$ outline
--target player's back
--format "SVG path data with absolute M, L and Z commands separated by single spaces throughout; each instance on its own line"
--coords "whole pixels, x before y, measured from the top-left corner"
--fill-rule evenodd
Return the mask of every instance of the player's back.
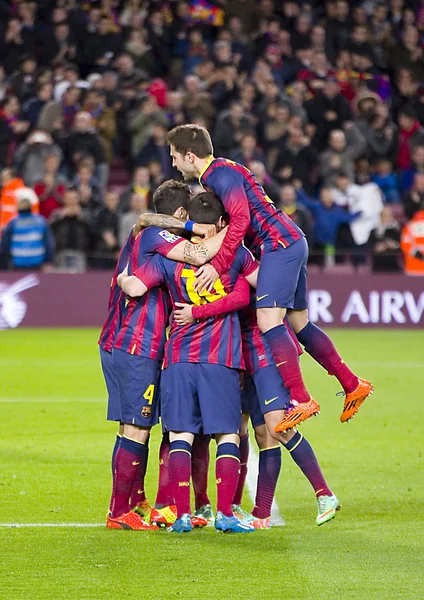
M 244 368 L 241 346 L 241 335 L 238 315 L 234 312 L 224 316 L 220 316 L 181 326 L 172 321 L 169 338 L 165 348 L 164 369 L 171 364 L 181 362 L 189 362 L 219 364 L 232 368 L 239 369 Z M 166 283 L 173 304 L 177 302 L 199 305 L 218 300 L 231 291 L 239 274 L 247 273 L 252 264 L 256 265 L 251 255 L 244 247 L 240 247 L 233 263 L 228 272 L 214 283 L 214 293 L 210 293 L 205 290 L 199 294 L 195 291 L 196 273 L 197 267 L 173 261 L 162 256 L 157 255 L 138 272 L 138 276 L 149 286 L 153 284 Z
M 134 244 L 134 238 L 132 230 L 119 254 L 114 273 L 111 280 L 111 285 L 109 297 L 108 314 L 100 335 L 98 343 L 102 349 L 108 352 L 112 351 L 113 344 L 116 334 L 120 327 L 121 323 L 122 310 L 125 303 L 125 296 L 117 283 L 118 276 L 125 268 L 129 261 Z
M 121 326 L 116 336 L 114 347 L 128 352 L 156 360 L 162 360 L 166 338 L 166 329 L 171 308 L 166 290 L 156 286 L 139 298 L 125 297 L 125 302 L 122 311 Z M 148 261 L 149 257 L 144 251 L 140 243 L 143 235 L 143 230 L 135 239 L 128 266 L 128 274 L 131 275 L 144 264 Z
M 301 238 L 304 234 L 300 229 L 288 216 L 275 206 L 255 177 L 246 167 L 228 159 L 222 158 L 215 158 L 202 175 L 200 181 L 204 188 L 217 194 L 222 200 L 227 211 L 230 212 L 229 207 L 232 202 L 237 202 L 237 195 L 244 192 L 249 202 L 250 220 L 250 227 L 246 236 L 246 242 L 249 248 L 263 252 L 268 252 L 277 249 L 279 245 L 286 247 Z

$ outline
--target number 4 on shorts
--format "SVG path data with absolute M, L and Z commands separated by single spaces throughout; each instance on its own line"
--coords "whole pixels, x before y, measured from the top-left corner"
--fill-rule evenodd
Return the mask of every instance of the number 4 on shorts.
M 147 401 L 150 406 L 153 402 L 154 394 L 155 390 L 155 386 L 154 384 L 150 384 L 143 395 L 144 399 L 148 400 Z

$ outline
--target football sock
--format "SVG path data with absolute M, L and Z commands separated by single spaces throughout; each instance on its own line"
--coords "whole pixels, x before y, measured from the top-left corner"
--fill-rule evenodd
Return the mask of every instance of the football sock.
M 274 447 L 261 450 L 259 456 L 259 467 L 255 502 L 255 506 L 252 512 L 253 517 L 262 519 L 271 516 L 271 508 L 279 475 L 281 468 L 281 451 L 280 447 Z
M 310 395 L 305 386 L 303 380 L 299 362 L 297 349 L 285 325 L 282 324 L 267 331 L 264 336 L 270 347 L 276 365 L 283 380 L 285 386 L 289 389 L 291 399 L 301 403 L 310 401 Z
M 233 504 L 240 505 L 242 502 L 242 498 L 246 479 L 247 473 L 247 465 L 249 454 L 249 438 L 248 433 L 245 435 L 240 437 L 240 472 L 236 492 L 234 497 Z
M 327 370 L 328 374 L 336 377 L 344 389 L 345 393 L 349 393 L 355 390 L 358 385 L 358 378 L 346 365 L 331 340 L 325 332 L 311 322 L 309 322 L 297 335 L 298 339 L 305 348 L 306 352 L 312 356 L 321 366 Z
M 123 436 L 121 440 L 119 448 L 116 454 L 115 467 L 115 490 L 114 499 L 111 510 L 112 517 L 116 518 L 129 511 L 129 503 L 132 487 L 137 475 L 138 468 L 143 459 L 143 457 L 147 452 L 147 446 L 144 444 Z
M 199 434 L 195 436 L 192 449 L 192 481 L 194 490 L 195 506 L 196 509 L 211 503 L 207 493 L 208 477 L 210 455 L 209 450 L 211 435 Z
M 327 484 L 319 465 L 313 450 L 311 446 L 301 433 L 297 432 L 296 433 L 293 438 L 286 444 L 283 445 L 289 452 L 292 458 L 304 474 L 314 489 L 316 497 L 324 495 L 333 495 Z
M 165 433 L 163 436 L 159 451 L 159 475 L 158 488 L 155 505 L 155 508 L 161 508 L 175 504 L 169 480 L 169 453 L 170 449 L 169 434 Z
M 129 506 L 131 510 L 136 507 L 140 503 L 146 500 L 145 487 L 145 476 L 147 468 L 149 452 L 148 440 L 145 445 L 146 450 L 140 457 L 140 463 L 137 470 L 135 479 L 131 490 Z
M 171 486 L 177 509 L 177 518 L 181 518 L 183 514 L 190 514 L 190 487 L 191 465 L 191 459 L 192 445 L 185 441 L 181 440 L 177 440 L 170 443 L 169 462 L 169 474 Z
M 217 510 L 221 512 L 226 516 L 233 516 L 232 507 L 233 502 L 238 483 L 240 467 L 240 454 L 238 446 L 234 443 L 226 442 L 217 446 L 216 461 L 217 504 Z
M 116 437 L 115 443 L 113 448 L 111 460 L 112 478 L 112 491 L 109 508 L 109 513 L 111 510 L 114 499 L 115 489 L 115 472 L 116 454 L 120 445 L 121 437 L 118 433 Z

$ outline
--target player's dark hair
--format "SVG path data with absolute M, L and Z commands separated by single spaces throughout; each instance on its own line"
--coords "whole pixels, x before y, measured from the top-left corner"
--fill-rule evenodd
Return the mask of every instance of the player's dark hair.
M 195 124 L 175 126 L 168 134 L 168 143 L 174 147 L 176 151 L 184 156 L 187 152 L 191 152 L 199 158 L 206 158 L 213 154 L 213 147 L 210 135 L 206 128 Z
M 186 184 L 180 181 L 168 180 L 161 184 L 154 193 L 153 197 L 153 201 L 156 212 L 168 215 L 173 215 L 176 210 L 181 207 L 187 210 L 192 194 L 190 187 Z
M 200 224 L 215 224 L 219 221 L 220 217 L 225 217 L 226 214 L 225 209 L 219 197 L 211 192 L 204 192 L 198 194 L 190 201 L 188 209 L 190 219 Z

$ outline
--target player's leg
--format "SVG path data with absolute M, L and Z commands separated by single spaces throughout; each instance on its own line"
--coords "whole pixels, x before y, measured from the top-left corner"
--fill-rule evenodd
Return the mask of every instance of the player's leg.
M 100 348 L 100 356 L 102 369 L 108 394 L 107 415 L 107 421 L 115 421 L 119 423 L 118 430 L 113 446 L 111 460 L 112 482 L 112 490 L 109 508 L 109 513 L 113 504 L 115 485 L 115 464 L 116 454 L 118 450 L 123 432 L 123 425 L 120 423 L 121 419 L 121 412 L 119 392 L 119 387 L 116 373 L 113 364 L 112 353 L 104 350 Z
M 197 398 L 197 369 L 198 365 L 190 363 L 177 363 L 170 366 L 162 372 L 161 381 L 161 413 L 163 430 L 170 432 L 169 473 L 171 492 L 174 498 L 177 510 L 177 519 L 169 530 L 177 533 L 191 531 L 190 486 L 192 447 L 194 435 L 200 432 L 202 423 Z
M 247 466 L 249 455 L 249 439 L 248 426 L 250 417 L 248 412 L 246 412 L 242 404 L 242 422 L 239 434 L 240 440 L 239 448 L 240 454 L 240 470 L 238 483 L 233 501 L 232 511 L 240 518 L 245 518 L 249 515 L 242 509 L 242 500 L 247 474 L 248 467 Z M 242 399 L 244 394 L 242 390 Z
M 241 424 L 241 404 L 239 375 L 237 371 L 220 365 L 204 364 L 199 364 L 199 375 L 198 379 L 199 399 L 204 434 L 214 434 L 217 442 L 216 465 L 217 499 L 217 511 L 215 523 L 216 530 L 238 532 L 253 531 L 251 527 L 245 524 L 233 515 L 232 505 L 239 478 L 240 465 L 239 438 L 238 434 Z
M 127 529 L 139 529 L 156 528 L 145 523 L 141 517 L 131 512 L 131 497 L 135 482 L 141 497 L 144 492 L 144 476 L 146 469 L 148 454 L 148 440 L 150 432 L 150 428 L 158 422 L 158 408 L 156 400 L 156 390 L 159 373 L 159 364 L 155 361 L 113 349 L 113 363 L 118 377 L 121 408 L 121 418 L 124 425 L 123 435 L 116 455 L 115 466 L 115 495 L 108 521 L 108 527 Z
M 310 483 L 314 491 L 317 500 L 318 508 L 318 514 L 316 520 L 317 525 L 320 525 L 335 517 L 336 511 L 340 509 L 340 505 L 338 500 L 329 487 L 323 474 L 313 449 L 305 437 L 299 432 L 292 430 L 281 435 L 285 438 L 282 443 L 285 448 L 289 453 L 291 457 L 303 473 Z
M 347 421 L 355 415 L 364 401 L 373 392 L 373 387 L 370 382 L 355 375 L 345 363 L 329 336 L 317 326 L 309 321 L 307 309 L 288 311 L 288 318 L 296 334 L 299 341 L 304 347 L 306 352 L 324 368 L 327 370 L 328 374 L 336 377 L 342 386 L 345 394 L 344 408 L 340 420 L 343 422 Z
M 193 444 L 192 455 L 192 479 L 194 492 L 195 506 L 196 510 L 211 503 L 207 493 L 208 478 L 208 474 L 210 458 L 209 445 L 210 447 L 211 436 L 203 434 L 203 432 L 195 436 Z
M 299 308 L 300 297 L 297 293 L 299 283 L 302 273 L 306 273 L 306 266 L 308 254 L 307 242 L 302 238 L 287 248 L 264 254 L 262 258 L 258 277 L 257 294 L 257 319 L 259 327 L 270 347 L 276 365 L 286 386 L 289 390 L 292 405 L 296 407 L 296 414 L 292 413 L 281 425 L 282 430 L 289 428 L 319 412 L 319 406 L 311 397 L 305 386 L 300 368 L 297 349 L 289 332 L 283 321 L 286 313 L 286 309 Z M 305 293 L 304 304 L 301 308 L 307 308 Z
M 162 437 L 159 452 L 159 472 L 158 487 L 155 504 L 150 513 L 150 522 L 162 527 L 166 527 L 172 525 L 176 519 L 177 513 L 169 476 L 169 454 L 170 448 L 169 433 L 165 432 Z
M 282 444 L 289 452 L 292 458 L 312 485 L 318 502 L 318 512 L 317 523 L 320 524 L 333 517 L 339 505 L 337 499 L 333 494 L 327 484 L 312 448 L 305 438 L 293 429 L 284 433 L 274 431 L 280 419 L 280 410 L 270 410 L 281 402 L 288 401 L 288 392 L 283 384 L 280 376 L 274 365 L 258 370 L 251 378 L 255 386 L 260 409 L 263 415 L 267 427 L 268 435 Z M 260 416 L 252 409 L 252 422 L 260 425 Z M 262 443 L 270 444 L 270 440 L 265 438 Z M 269 402 L 274 396 L 276 400 Z M 278 460 L 275 452 L 275 460 Z

